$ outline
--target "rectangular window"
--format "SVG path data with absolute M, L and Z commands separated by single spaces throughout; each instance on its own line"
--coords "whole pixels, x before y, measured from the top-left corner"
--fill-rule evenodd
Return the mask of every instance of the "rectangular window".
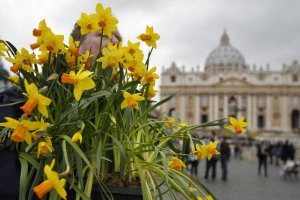
M 205 123 L 208 122 L 208 116 L 206 115 L 201 115 L 201 123 Z
M 265 124 L 264 120 L 265 120 L 263 115 L 259 115 L 257 119 L 257 122 L 258 128 L 264 128 Z
M 176 82 L 176 76 L 171 76 L 171 82 Z
M 297 74 L 293 74 L 292 77 L 292 81 L 294 82 L 298 82 L 298 75 Z

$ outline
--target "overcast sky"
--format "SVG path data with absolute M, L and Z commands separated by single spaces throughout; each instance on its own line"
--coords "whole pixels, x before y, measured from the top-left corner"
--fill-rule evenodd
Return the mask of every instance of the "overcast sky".
M 179 66 L 185 65 L 187 70 L 198 65 L 202 69 L 208 55 L 220 42 L 220 38 L 225 27 L 230 38 L 231 44 L 239 50 L 244 56 L 247 64 L 251 66 L 255 64 L 259 66 L 269 64 L 271 69 L 281 69 L 283 63 L 289 64 L 295 59 L 300 59 L 300 0 L 294 0 L 106 0 L 100 1 L 90 0 L 1 0 L 0 13 L 0 38 L 13 42 L 17 48 L 27 47 L 36 40 L 31 34 L 33 28 L 37 27 L 40 20 L 44 19 L 56 34 L 64 34 L 66 42 L 74 23 L 80 16 L 81 12 L 93 13 L 97 2 L 101 2 L 105 7 L 110 6 L 114 14 L 119 20 L 119 28 L 125 41 L 129 40 L 136 41 L 136 36 L 145 30 L 146 25 L 153 25 L 155 31 L 160 34 L 161 38 L 158 42 L 158 47 L 154 52 L 150 64 L 158 67 L 158 71 L 161 71 L 162 66 L 169 67 L 174 60 Z M 6 62 L 5 67 L 9 67 Z

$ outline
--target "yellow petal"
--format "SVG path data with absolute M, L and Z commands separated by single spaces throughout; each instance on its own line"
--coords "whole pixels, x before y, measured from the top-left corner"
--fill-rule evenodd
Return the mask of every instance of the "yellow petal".
M 74 96 L 77 101 L 79 101 L 82 95 L 83 91 L 76 85 L 74 87 Z
M 26 132 L 28 133 L 25 133 L 25 135 L 24 139 L 26 142 L 26 143 L 30 145 L 32 142 L 32 138 L 30 134 L 31 133 Z
M 91 78 L 86 78 L 84 79 L 79 81 L 79 83 L 77 84 L 80 89 L 83 90 L 88 90 L 94 88 L 96 86 L 94 82 Z
M 238 121 L 241 122 L 243 122 L 245 118 L 244 116 L 241 116 Z
M 67 193 L 65 189 L 64 188 L 64 187 L 66 180 L 64 179 L 62 179 L 60 180 L 53 185 L 55 189 L 59 195 L 62 199 L 66 200 Z
M 225 129 L 230 130 L 230 131 L 234 129 L 234 126 L 230 125 L 225 126 Z
M 52 100 L 40 94 L 38 96 L 38 101 L 43 104 L 46 105 L 50 105 L 51 101 Z
M 42 104 L 38 104 L 38 110 L 44 117 L 48 118 L 48 112 L 46 106 Z
M 127 107 L 128 105 L 128 103 L 126 99 L 122 102 L 121 107 L 121 109 L 123 109 Z
M 237 122 L 237 120 L 233 117 L 229 117 L 229 120 L 232 125 L 235 125 Z

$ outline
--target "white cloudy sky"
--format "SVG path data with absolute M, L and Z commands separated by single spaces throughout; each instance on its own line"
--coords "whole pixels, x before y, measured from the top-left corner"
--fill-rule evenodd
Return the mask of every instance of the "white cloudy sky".
M 160 73 L 162 66 L 169 67 L 173 60 L 180 66 L 185 65 L 187 70 L 199 64 L 202 69 L 209 52 L 217 46 L 221 35 L 225 27 L 231 39 L 231 44 L 242 52 L 247 63 L 251 65 L 255 64 L 259 66 L 269 64 L 272 69 L 281 69 L 283 63 L 290 64 L 292 60 L 300 58 L 300 1 L 296 0 L 173 0 L 105 0 L 101 1 L 91 0 L 1 0 L 0 13 L 0 38 L 11 41 L 19 48 L 28 46 L 33 42 L 32 29 L 36 27 L 41 19 L 45 19 L 47 23 L 55 33 L 65 35 L 65 39 L 70 34 L 73 24 L 79 17 L 81 12 L 93 13 L 97 2 L 101 2 L 105 7 L 111 6 L 114 14 L 119 20 L 119 28 L 125 41 L 130 40 L 135 41 L 137 35 L 145 30 L 146 25 L 153 25 L 155 31 L 161 35 L 161 39 L 158 43 L 158 48 L 153 54 L 151 65 L 156 65 Z

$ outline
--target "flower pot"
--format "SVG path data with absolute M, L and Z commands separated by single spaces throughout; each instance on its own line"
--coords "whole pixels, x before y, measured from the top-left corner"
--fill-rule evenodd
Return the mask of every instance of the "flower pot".
M 115 200 L 141 200 L 143 199 L 142 194 L 142 189 L 140 188 L 121 187 L 115 186 L 115 187 L 109 186 L 108 188 L 110 191 L 114 199 Z M 92 193 L 91 199 L 94 200 L 98 200 L 102 199 L 101 194 L 99 187 L 94 187 Z

